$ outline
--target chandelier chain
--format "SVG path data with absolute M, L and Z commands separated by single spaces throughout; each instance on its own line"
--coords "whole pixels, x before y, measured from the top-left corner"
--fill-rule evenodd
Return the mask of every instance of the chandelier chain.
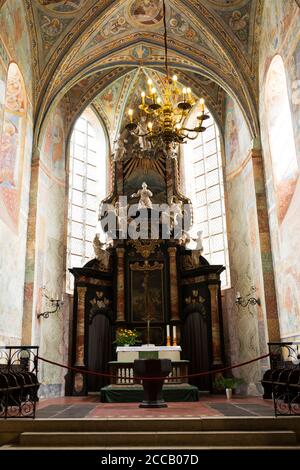
M 141 102 L 136 111 L 130 108 L 128 114 L 130 122 L 125 127 L 129 130 L 131 134 L 139 138 L 140 151 L 145 155 L 157 155 L 162 149 L 165 156 L 173 158 L 177 156 L 177 149 L 178 145 L 197 138 L 198 135 L 206 129 L 203 125 L 203 121 L 209 119 L 209 115 L 205 113 L 204 98 L 199 99 L 199 113 L 196 118 L 195 126 L 191 128 L 185 126 L 185 121 L 189 113 L 195 104 L 195 100 L 190 87 L 181 87 L 177 81 L 177 75 L 174 74 L 170 79 L 169 71 L 167 25 L 166 0 L 162 0 L 163 14 L 164 38 L 164 51 L 165 55 L 164 60 L 166 79 L 163 97 L 159 96 L 159 91 L 149 76 L 147 83 L 148 87 L 148 91 L 143 90 L 141 93 Z
M 163 0 L 163 15 L 164 33 L 164 39 L 165 57 L 165 66 L 167 78 L 167 82 L 169 85 L 169 77 L 168 60 L 168 56 L 167 39 L 167 35 L 166 16 L 166 9 L 165 0 Z

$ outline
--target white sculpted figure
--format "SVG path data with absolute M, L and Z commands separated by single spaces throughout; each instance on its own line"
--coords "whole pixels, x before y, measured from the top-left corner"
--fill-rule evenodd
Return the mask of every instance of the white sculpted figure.
M 183 216 L 183 202 L 179 200 L 178 199 L 177 197 L 173 195 L 170 200 L 170 207 L 171 217 L 173 224 L 173 228 L 177 226 L 179 222 L 179 218 L 182 218 Z
M 125 143 L 127 143 L 127 140 L 124 135 L 124 131 L 122 134 L 119 134 L 118 139 L 119 140 L 115 141 L 115 152 L 113 155 L 114 161 L 118 161 L 123 160 L 124 154 L 125 156 L 126 150 Z
M 152 202 L 150 198 L 151 196 L 152 198 L 153 194 L 148 188 L 146 182 L 142 182 L 142 189 L 137 190 L 137 193 L 133 193 L 130 198 L 136 197 L 140 197 L 140 199 L 138 205 L 138 210 L 144 208 L 148 208 L 152 209 Z
M 96 259 L 99 261 L 100 267 L 102 269 L 107 270 L 109 269 L 109 265 L 110 255 L 106 250 L 106 244 L 100 241 L 99 236 L 100 235 L 96 234 L 93 241 L 93 247 Z
M 139 135 L 138 139 L 141 150 L 146 150 L 150 148 L 151 146 L 150 141 L 148 140 L 146 135 L 150 132 L 149 131 L 147 127 L 147 122 L 146 124 L 147 117 L 144 115 L 142 115 L 140 121 L 139 125 L 137 130 Z
M 194 250 L 198 250 L 202 252 L 203 251 L 203 247 L 202 236 L 203 231 L 198 231 L 197 234 L 197 238 L 192 238 L 192 240 L 196 242 L 196 246 L 195 246 Z

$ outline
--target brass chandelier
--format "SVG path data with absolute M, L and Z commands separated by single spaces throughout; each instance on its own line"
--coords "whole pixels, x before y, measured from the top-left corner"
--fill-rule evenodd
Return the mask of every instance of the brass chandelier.
M 210 117 L 205 112 L 204 98 L 199 99 L 200 109 L 200 113 L 197 117 L 197 122 L 195 128 L 190 128 L 184 127 L 184 122 L 189 112 L 195 103 L 192 93 L 191 88 L 183 88 L 180 90 L 178 85 L 177 76 L 170 77 L 168 63 L 167 33 L 165 0 L 163 0 L 164 47 L 165 51 L 165 62 L 166 80 L 163 100 L 158 95 L 157 89 L 149 77 L 147 84 L 148 91 L 141 92 L 141 103 L 139 106 L 139 111 L 134 112 L 133 108 L 128 110 L 129 122 L 125 127 L 133 134 L 147 142 L 148 149 L 164 148 L 168 156 L 175 156 L 173 151 L 179 143 L 180 144 L 196 139 L 199 134 L 207 129 L 203 126 L 203 122 Z M 134 119 L 134 114 L 140 117 L 140 122 Z

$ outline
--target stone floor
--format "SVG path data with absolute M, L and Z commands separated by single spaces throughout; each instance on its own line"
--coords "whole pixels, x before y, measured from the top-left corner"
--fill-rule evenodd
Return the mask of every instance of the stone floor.
M 264 400 L 258 397 L 234 397 L 229 401 L 223 396 L 204 395 L 200 397 L 199 402 L 172 402 L 168 403 L 168 408 L 154 409 L 140 409 L 138 403 L 100 403 L 98 396 L 78 397 L 68 397 L 45 399 L 41 399 L 37 406 L 36 418 L 125 418 L 186 417 L 184 418 L 226 416 L 230 417 L 265 416 L 274 416 L 272 400 Z

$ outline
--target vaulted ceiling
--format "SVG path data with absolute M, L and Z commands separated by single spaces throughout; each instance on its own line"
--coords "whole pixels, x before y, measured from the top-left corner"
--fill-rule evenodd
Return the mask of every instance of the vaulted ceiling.
M 120 118 L 128 102 L 134 100 L 134 93 L 140 88 L 145 76 L 153 76 L 159 81 L 164 69 L 162 0 L 25 0 L 28 23 L 31 31 L 34 54 L 35 91 L 37 130 L 41 125 L 48 109 L 62 99 L 69 105 L 69 122 L 92 101 L 101 114 L 112 136 L 117 134 Z M 204 96 L 215 117 L 222 122 L 224 92 L 228 93 L 238 101 L 254 135 L 257 131 L 257 39 L 259 35 L 259 23 L 262 0 L 166 0 L 169 61 L 172 71 L 177 73 L 181 82 L 194 88 L 196 96 Z

